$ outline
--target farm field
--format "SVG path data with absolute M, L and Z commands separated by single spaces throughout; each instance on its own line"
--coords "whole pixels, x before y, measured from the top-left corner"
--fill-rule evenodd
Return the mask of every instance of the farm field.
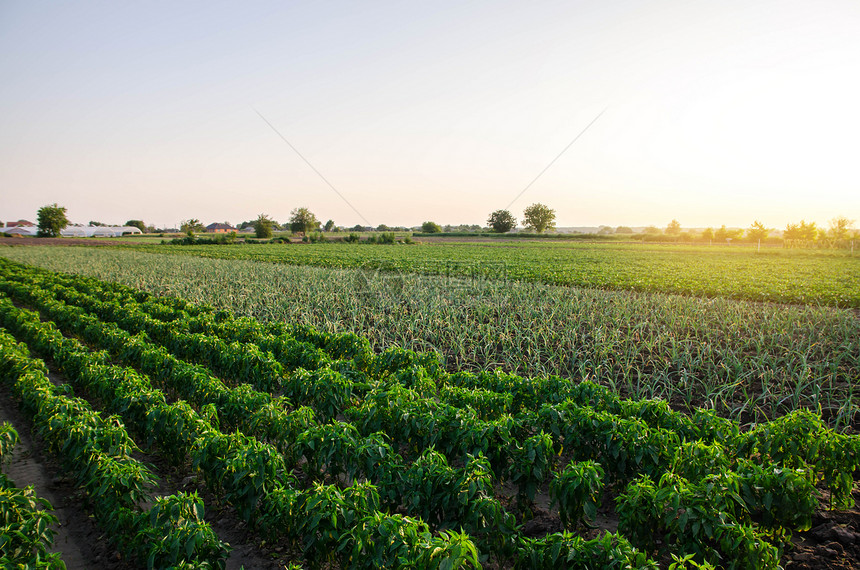
M 210 504 L 229 505 L 238 519 L 281 550 L 275 566 L 369 568 L 411 563 L 414 567 L 585 568 L 658 568 L 685 554 L 727 568 L 807 568 L 825 558 L 831 567 L 850 568 L 858 562 L 856 500 L 860 437 L 832 431 L 817 414 L 801 409 L 746 427 L 704 409 L 678 413 L 659 400 L 625 399 L 599 383 L 551 377 L 447 370 L 436 353 L 393 347 L 375 350 L 363 335 L 328 331 L 282 319 L 256 320 L 177 298 L 161 298 L 119 285 L 0 261 L 0 373 L 52 450 L 64 454 L 64 469 L 86 473 L 78 478 L 95 516 L 131 560 L 157 559 L 155 566 L 224 567 L 229 548 L 200 515 L 198 494 L 181 492 L 159 499 L 148 498 L 155 475 L 133 457 L 138 446 L 195 480 Z M 137 256 L 153 265 L 153 255 L 99 250 L 89 265 L 122 268 Z M 235 262 L 170 257 L 190 274 L 195 263 L 236 267 Z M 56 378 L 35 357 L 46 359 Z
M 438 242 L 393 247 L 343 244 L 261 245 L 201 246 L 137 245 L 142 251 L 339 268 L 372 268 L 391 272 L 472 276 L 617 290 L 675 293 L 701 296 L 860 308 L 860 255 L 846 250 L 804 250 L 764 248 L 759 252 L 752 246 L 684 246 L 629 243 L 584 243 L 511 240 L 476 243 Z
M 397 347 L 441 353 L 448 371 L 491 371 L 497 368 L 524 376 L 557 376 L 591 380 L 632 398 L 663 397 L 677 410 L 689 411 L 703 405 L 744 424 L 772 419 L 794 409 L 814 409 L 834 428 L 858 427 L 856 380 L 860 375 L 860 320 L 852 310 L 808 305 L 784 305 L 713 298 L 547 286 L 542 284 L 334 269 L 148 253 L 102 248 L 21 247 L 0 249 L 2 255 L 51 269 L 84 274 L 164 295 L 180 297 L 264 321 L 303 324 L 328 332 L 352 332 L 367 338 L 376 350 Z M 360 250 L 386 249 L 369 246 Z

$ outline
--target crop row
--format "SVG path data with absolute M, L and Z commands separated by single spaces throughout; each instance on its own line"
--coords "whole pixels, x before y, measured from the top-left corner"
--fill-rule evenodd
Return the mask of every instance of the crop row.
M 207 523 L 202 520 L 203 503 L 195 494 L 181 494 L 154 498 L 148 492 L 154 481 L 153 473 L 131 455 L 137 448 L 121 422 L 115 417 L 103 418 L 91 408 L 85 400 L 68 395 L 63 388 L 50 383 L 44 364 L 29 357 L 27 350 L 5 331 L 0 331 L 0 372 L 4 381 L 9 383 L 27 411 L 33 416 L 34 428 L 44 440 L 49 450 L 59 457 L 64 468 L 86 492 L 96 519 L 120 549 L 149 568 L 191 564 L 222 568 L 229 548 L 220 542 Z M 75 349 L 67 344 L 56 349 L 70 352 Z M 141 505 L 152 503 L 152 508 L 144 509 Z
M 38 497 L 32 487 L 19 488 L 0 470 L 0 563 L 5 568 L 22 566 L 35 569 L 60 570 L 66 567 L 58 553 L 48 553 L 53 542 L 55 532 L 52 527 L 59 521 L 52 513 L 52 507 L 46 499 Z M 17 433 L 9 423 L 2 423 L 0 427 L 0 468 L 19 440 Z M 0 344 L 7 340 L 0 333 Z

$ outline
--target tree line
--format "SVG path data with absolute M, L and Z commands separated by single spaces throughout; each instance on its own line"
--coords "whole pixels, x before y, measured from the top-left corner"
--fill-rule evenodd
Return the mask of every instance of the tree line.
M 700 231 L 684 230 L 677 219 L 673 219 L 663 228 L 648 226 L 637 236 L 641 239 L 652 241 L 700 241 L 724 243 L 744 240 L 755 243 L 767 240 L 775 230 L 756 220 L 747 229 L 722 227 L 716 228 L 709 227 Z M 330 219 L 323 225 L 307 207 L 298 207 L 291 211 L 289 221 L 282 225 L 267 214 L 261 214 L 255 219 L 238 224 L 238 228 L 253 228 L 256 238 L 272 238 L 273 232 L 286 230 L 306 235 L 317 231 L 332 232 L 347 230 L 338 226 Z M 816 222 L 788 223 L 782 233 L 782 240 L 793 243 L 813 243 L 824 240 L 844 241 L 860 237 L 858 230 L 854 229 L 854 221 L 844 216 L 838 216 L 830 220 L 827 228 L 817 226 Z M 70 223 L 66 215 L 67 209 L 55 203 L 40 208 L 37 214 L 38 236 L 43 237 L 57 237 Z M 555 229 L 556 211 L 541 203 L 536 203 L 524 208 L 522 222 L 527 230 L 539 233 Z M 485 227 L 496 233 L 507 233 L 514 229 L 518 223 L 516 217 L 506 209 L 492 211 L 487 220 Z M 434 221 L 425 221 L 420 230 L 425 233 L 460 232 L 480 232 L 486 228 L 476 225 L 442 226 Z M 410 231 L 408 227 L 391 227 L 381 223 L 376 227 L 357 225 L 348 229 L 354 232 L 377 231 L 381 232 Z M 180 230 L 190 236 L 205 231 L 205 227 L 197 218 L 182 221 Z M 626 234 L 635 234 L 630 226 L 599 226 L 597 235 Z M 157 231 L 154 227 L 145 225 L 143 220 L 127 220 L 124 225 L 137 227 L 144 233 Z M 88 226 L 103 226 L 107 225 L 97 221 L 90 221 Z

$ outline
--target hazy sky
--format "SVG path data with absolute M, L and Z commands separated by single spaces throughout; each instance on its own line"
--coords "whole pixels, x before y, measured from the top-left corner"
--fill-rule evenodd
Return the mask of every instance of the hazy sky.
M 676 217 L 685 226 L 748 226 L 756 218 L 777 229 L 802 218 L 823 223 L 839 214 L 860 221 L 860 0 L 465 1 L 267 2 L 54 2 L 4 0 L 0 12 L 0 220 L 34 219 L 38 207 L 55 202 L 67 207 L 71 221 L 121 223 L 133 217 L 162 227 L 189 218 L 237 223 L 265 212 L 281 222 L 299 205 L 339 224 L 484 223 L 491 211 L 506 207 L 601 110 L 607 112 L 509 208 L 519 218 L 527 205 L 540 201 L 556 209 L 558 226 L 664 224 Z M 256 113 L 262 114 L 361 213 L 359 217 Z

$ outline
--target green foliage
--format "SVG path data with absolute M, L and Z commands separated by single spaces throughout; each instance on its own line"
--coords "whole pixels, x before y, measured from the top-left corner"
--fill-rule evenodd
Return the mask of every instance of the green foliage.
M 550 494 L 553 504 L 558 504 L 561 520 L 566 529 L 573 530 L 580 520 L 587 519 L 591 522 L 595 519 L 601 500 L 604 472 L 600 464 L 593 461 L 577 462 L 573 461 L 553 478 L 550 484 Z
M 141 230 L 140 231 L 145 233 L 146 232 L 146 228 L 145 223 L 141 220 L 129 220 L 123 225 L 132 227 L 136 227 Z
M 843 240 L 848 238 L 852 232 L 854 221 L 844 216 L 839 216 L 829 221 L 829 235 L 836 240 Z
M 819 231 L 815 222 L 806 222 L 802 219 L 800 223 L 794 224 L 791 223 L 787 224 L 783 234 L 784 239 L 789 240 L 800 240 L 809 242 L 814 240 L 818 237 Z
M 208 564 L 208 568 L 225 568 L 224 562 L 230 550 L 229 545 L 220 541 L 208 523 L 203 520 L 203 503 L 195 493 L 189 494 L 181 494 L 155 498 L 155 503 L 148 512 L 141 513 L 139 525 L 141 530 L 135 537 L 135 543 L 139 551 L 139 559 L 145 560 L 147 569 L 173 567 L 181 562 L 194 561 L 199 565 Z
M 520 505 L 526 512 L 530 512 L 530 504 L 534 499 L 537 489 L 550 473 L 554 457 L 552 439 L 548 434 L 541 432 L 536 435 L 525 439 L 521 445 L 515 444 L 508 452 L 511 456 L 507 474 L 511 482 L 518 486 L 518 501 Z
M 553 229 L 555 225 L 555 211 L 551 209 L 547 206 L 540 203 L 535 203 L 526 208 L 523 213 L 523 221 L 526 227 L 535 231 L 541 233 L 549 229 Z
M 52 545 L 55 532 L 51 527 L 58 524 L 58 518 L 49 512 L 52 508 L 48 501 L 36 496 L 32 487 L 21 489 L 14 487 L 7 477 L 0 472 L 0 565 L 4 568 L 34 568 L 56 570 L 66 569 L 65 564 L 61 561 L 58 553 L 48 554 L 48 550 Z
M 637 550 L 622 535 L 607 533 L 590 541 L 568 532 L 547 535 L 541 538 L 522 538 L 515 566 L 519 570 L 556 570 L 560 568 L 579 569 L 655 570 L 659 567 L 656 562 L 648 558 L 646 554 Z
M 17 431 L 7 422 L 3 422 L 0 426 L 0 465 L 7 458 L 11 451 L 18 442 L 19 438 Z
M 632 543 L 648 550 L 655 550 L 657 537 L 663 541 L 663 549 L 694 555 L 698 559 L 732 569 L 777 569 L 779 560 L 779 549 L 768 542 L 762 534 L 746 521 L 746 511 L 740 492 L 737 476 L 732 473 L 708 475 L 700 484 L 693 484 L 672 472 L 662 474 L 657 485 L 646 475 L 631 482 L 626 491 L 617 497 L 617 511 L 620 517 L 619 532 L 628 537 Z
M 205 231 L 205 226 L 201 223 L 199 219 L 190 219 L 181 221 L 180 227 L 181 231 L 189 237 L 193 237 L 194 233 L 200 233 Z
M 262 213 L 252 222 L 256 238 L 261 239 L 267 239 L 272 237 L 273 233 L 274 220 L 267 215 Z
M 291 231 L 307 234 L 312 231 L 317 230 L 320 224 L 315 216 L 308 208 L 300 207 L 292 210 L 290 216 L 290 227 Z
M 431 221 L 427 221 L 422 223 L 422 232 L 427 233 L 441 233 L 442 229 L 440 225 Z
M 67 208 L 61 207 L 56 203 L 42 207 L 38 210 L 37 217 L 38 237 L 59 237 L 61 231 L 70 223 L 66 216 Z
M 756 242 L 765 240 L 772 229 L 766 228 L 760 221 L 756 220 L 750 227 L 746 232 L 746 236 L 748 240 L 752 242 Z
M 497 210 L 490 214 L 487 223 L 496 233 L 504 233 L 508 232 L 516 226 L 517 220 L 508 210 Z

